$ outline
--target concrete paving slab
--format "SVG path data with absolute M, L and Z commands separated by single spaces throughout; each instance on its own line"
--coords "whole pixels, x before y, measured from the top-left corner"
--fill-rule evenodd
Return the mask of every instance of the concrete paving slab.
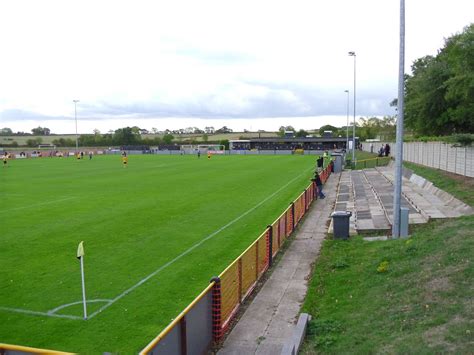
M 390 219 L 393 213 L 393 167 L 387 167 L 354 172 L 348 171 L 331 175 L 325 187 L 326 199 L 314 201 L 302 224 L 297 228 L 289 246 L 265 284 L 227 337 L 219 354 L 229 355 L 238 354 L 279 354 L 283 347 L 285 340 L 292 335 L 299 311 L 307 291 L 307 279 L 311 272 L 311 265 L 317 257 L 322 243 L 328 232 L 332 234 L 332 222 L 329 214 L 335 210 L 351 211 L 353 214 L 350 220 L 350 235 L 356 234 L 356 228 L 365 230 L 390 228 Z M 465 207 L 462 203 L 443 191 L 438 189 L 428 181 L 409 172 L 404 171 L 403 190 L 404 196 L 402 206 L 407 206 L 410 211 L 409 215 L 410 223 L 424 223 L 430 218 L 443 218 L 461 215 L 463 213 L 474 213 L 469 206 Z M 376 239 L 387 238 L 383 236 Z
M 336 197 L 336 190 L 340 176 L 339 174 L 333 174 L 329 179 L 325 187 L 326 199 L 315 201 L 308 212 L 301 226 L 296 231 L 288 248 L 264 285 L 225 340 L 222 348 L 217 354 L 279 354 L 283 347 L 285 340 L 293 334 L 299 312 L 307 290 L 308 278 L 311 272 L 311 266 L 318 254 L 322 241 L 326 236 L 327 227 Z
M 254 354 L 256 349 L 256 345 L 251 342 L 235 340 L 237 341 L 234 342 L 235 346 L 234 348 L 224 348 L 219 351 L 219 354 L 224 355 L 235 355 L 250 354 Z M 280 352 L 276 352 L 277 355 Z
M 262 355 L 269 355 L 280 354 L 283 347 L 280 340 L 278 339 L 274 339 L 266 337 L 261 343 L 260 343 L 255 352 L 255 354 Z
M 265 338 L 272 338 L 276 339 L 280 338 L 283 340 L 288 338 L 292 335 L 295 324 L 294 325 L 295 317 L 291 318 L 291 320 L 274 317 L 271 322 L 266 333 L 265 334 Z M 284 341 L 280 341 L 280 346 L 283 347 Z M 264 339 L 261 344 L 265 344 L 266 342 Z M 297 312 L 300 310 L 298 308 Z
M 299 264 L 299 258 L 298 254 L 291 250 L 287 250 L 285 254 L 288 254 L 287 257 L 286 263 L 283 265 L 279 264 L 275 269 L 273 272 L 278 279 L 283 280 L 290 280 L 293 276 Z
M 473 209 L 448 193 L 436 187 L 429 181 L 415 174 L 411 173 L 409 179 L 403 178 L 402 181 L 403 185 L 402 192 L 408 200 L 420 210 L 421 214 L 431 218 L 451 218 L 474 213 Z M 386 168 L 376 168 L 387 180 L 393 182 L 394 178 L 394 172 L 393 168 Z

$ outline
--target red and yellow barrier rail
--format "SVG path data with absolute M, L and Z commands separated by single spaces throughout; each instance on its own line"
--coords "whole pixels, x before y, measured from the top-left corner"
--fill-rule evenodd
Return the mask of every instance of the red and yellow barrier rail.
M 252 292 L 263 274 L 271 267 L 273 258 L 277 255 L 284 243 L 291 235 L 298 224 L 304 216 L 312 202 L 317 198 L 317 187 L 312 182 L 281 215 L 240 255 L 217 277 L 212 279 L 210 285 L 169 325 L 146 347 L 139 354 L 158 354 L 177 353 L 186 354 L 188 348 L 192 348 L 195 353 L 203 353 L 210 349 L 213 343 L 218 343 L 232 322 L 241 305 Z M 324 184 L 330 176 L 332 166 L 328 165 L 320 174 L 321 180 Z M 192 324 L 199 324 L 196 328 L 192 328 Z
M 306 213 L 310 205 L 317 197 L 317 187 L 312 182 L 271 225 L 238 257 L 217 277 L 213 278 L 208 286 L 155 338 L 142 350 L 139 354 L 187 354 L 188 350 L 194 353 L 206 353 L 214 343 L 218 343 L 231 323 L 240 306 L 256 287 L 257 283 L 272 264 L 273 259 L 293 232 Z M 0 343 L 0 354 L 73 354 L 69 353 Z M 321 181 L 325 183 L 330 175 L 332 166 L 328 165 L 320 174 Z
M 6 354 L 4 355 L 13 354 L 17 355 L 20 354 L 40 354 L 61 355 L 71 355 L 74 353 L 56 351 L 52 350 L 34 348 L 30 347 L 14 345 L 0 343 L 0 354 Z

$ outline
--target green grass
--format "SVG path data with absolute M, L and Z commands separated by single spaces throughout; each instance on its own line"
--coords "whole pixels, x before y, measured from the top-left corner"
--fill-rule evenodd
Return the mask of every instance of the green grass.
M 355 165 L 351 168 L 358 170 L 368 168 L 373 168 L 377 166 L 384 166 L 388 164 L 390 160 L 390 157 L 378 157 L 377 154 L 372 153 L 358 150 L 357 149 L 355 153 L 356 161 Z M 352 159 L 352 153 L 349 151 L 346 158 L 350 160 Z M 349 168 L 349 166 L 346 167 Z
M 303 311 L 313 315 L 302 354 L 325 353 L 403 353 L 416 354 L 447 353 L 472 353 L 472 329 L 474 311 L 472 301 L 474 297 L 472 254 L 474 247 L 474 215 L 455 219 L 434 221 L 414 228 L 410 239 L 379 242 L 366 242 L 360 237 L 345 241 L 326 240 L 315 268 Z M 457 185 L 452 182 L 452 178 L 438 171 L 416 167 L 416 172 L 435 182 L 440 175 L 447 191 L 459 197 L 465 196 L 466 188 L 473 180 L 458 181 Z
M 75 134 L 66 134 L 60 135 L 38 136 L 0 136 L 0 147 L 5 144 L 9 145 L 15 142 L 24 148 L 27 144 L 27 140 L 32 139 L 37 139 L 41 138 L 42 144 L 52 144 L 53 141 L 61 138 L 75 140 Z M 211 134 L 207 135 L 207 140 L 214 142 L 224 140 L 239 139 L 259 138 L 277 137 L 277 132 L 232 132 L 234 133 Z M 175 143 L 192 139 L 204 144 L 203 134 L 181 134 L 183 135 L 174 134 L 175 138 Z M 141 137 L 152 139 L 158 137 L 163 137 L 163 135 L 145 134 Z M 7 151 L 15 149 L 12 148 L 5 148 Z M 91 133 L 87 135 L 94 135 Z
M 38 136 L 0 136 L 0 147 L 5 144 L 12 144 L 12 142 L 16 142 L 21 146 L 27 146 L 27 140 L 32 139 L 37 139 L 41 138 L 42 144 L 52 144 L 53 140 L 62 138 L 67 139 L 75 139 L 75 134 L 69 135 L 60 135 Z M 11 148 L 5 148 L 8 151 L 13 149 Z
M 75 255 L 78 243 L 84 239 L 87 299 L 114 299 L 148 275 L 174 260 L 170 265 L 96 316 L 86 321 L 17 313 L 0 309 L 0 340 L 7 343 L 77 352 L 137 352 L 151 340 L 207 286 L 211 277 L 217 275 L 249 245 L 307 186 L 314 168 L 314 156 L 215 156 L 210 160 L 193 156 L 140 156 L 129 156 L 129 166 L 123 169 L 119 156 L 98 156 L 91 160 L 78 161 L 72 158 L 48 158 L 29 160 L 10 160 L 8 168 L 0 169 L 1 192 L 0 287 L 0 306 L 42 312 L 81 300 L 80 269 Z M 63 309 L 60 314 L 82 316 L 82 308 L 80 304 Z M 220 230 L 217 234 L 186 254 L 182 254 L 207 237 Z M 98 310 L 102 303 L 89 303 L 89 314 Z
M 356 160 L 359 160 L 372 159 L 377 157 L 377 154 L 372 153 L 364 151 L 356 150 L 355 154 L 356 156 Z M 352 157 L 351 153 L 350 152 L 348 156 Z
M 416 174 L 424 177 L 430 181 L 439 188 L 451 194 L 469 205 L 474 207 L 474 178 L 464 177 L 460 175 L 451 173 L 442 170 L 434 169 L 413 163 L 403 162 L 404 166 L 414 171 Z

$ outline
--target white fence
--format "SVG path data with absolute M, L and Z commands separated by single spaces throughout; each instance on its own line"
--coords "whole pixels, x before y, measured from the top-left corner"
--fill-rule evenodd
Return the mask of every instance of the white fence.
M 404 161 L 411 162 L 426 166 L 470 177 L 474 177 L 474 147 L 453 147 L 450 143 L 436 142 L 405 142 L 403 148 L 403 157 Z M 365 142 L 361 145 L 364 151 L 371 152 L 371 143 Z M 381 145 L 385 145 L 385 143 L 378 142 L 373 144 L 373 152 L 375 153 L 380 149 Z M 396 144 L 393 142 L 388 142 L 391 148 L 391 155 L 394 155 L 396 151 Z

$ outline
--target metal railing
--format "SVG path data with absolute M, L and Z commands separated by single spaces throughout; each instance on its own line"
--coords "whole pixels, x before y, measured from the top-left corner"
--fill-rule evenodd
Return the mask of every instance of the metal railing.
M 358 160 L 354 163 L 352 163 L 352 168 L 355 169 L 359 169 L 372 168 L 380 166 L 384 166 L 388 165 L 391 159 L 391 157 L 377 157 L 375 158 L 366 159 L 362 160 Z

